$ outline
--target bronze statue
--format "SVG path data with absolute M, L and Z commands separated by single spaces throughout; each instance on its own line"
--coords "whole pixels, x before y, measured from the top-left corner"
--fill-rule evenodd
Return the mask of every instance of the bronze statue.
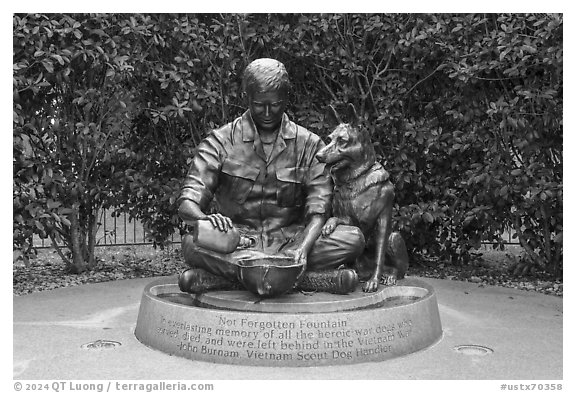
M 358 226 L 367 239 L 366 251 L 358 259 L 356 267 L 361 280 L 368 279 L 362 288 L 366 292 L 375 291 L 380 283 L 387 285 L 395 285 L 397 279 L 403 278 L 408 267 L 409 261 L 404 240 L 398 232 L 391 232 L 391 224 L 394 195 L 394 187 L 390 181 L 388 172 L 377 162 L 374 149 L 366 130 L 360 128 L 355 108 L 350 103 L 349 110 L 350 123 L 342 123 L 334 108 L 330 106 L 332 118 L 339 124 L 330 135 L 330 143 L 317 153 L 317 158 L 328 165 L 334 184 L 334 194 L 332 208 L 333 217 L 329 218 L 322 230 L 322 236 L 329 236 L 340 224 Z
M 258 59 L 248 65 L 243 76 L 243 88 L 249 109 L 242 116 L 214 131 L 201 142 L 184 181 L 179 201 L 179 216 L 190 225 L 199 220 L 208 220 L 216 230 L 226 233 L 236 227 L 242 240 L 240 246 L 230 253 L 218 252 L 195 243 L 192 235 L 184 236 L 182 244 L 184 259 L 192 268 L 180 274 L 179 284 L 182 291 L 194 292 L 237 285 L 244 262 L 273 255 L 287 255 L 307 272 L 296 276 L 302 288 L 341 293 L 353 292 L 358 282 L 356 271 L 348 268 L 365 249 L 364 235 L 357 226 L 339 225 L 324 236 L 320 234 L 330 210 L 333 185 L 325 165 L 318 160 L 317 155 L 325 145 L 317 135 L 292 122 L 285 113 L 290 85 L 287 73 L 283 64 L 273 59 Z M 264 296 L 274 295 L 274 283 L 265 283 L 260 294 Z M 212 214 L 205 213 L 213 199 L 217 212 Z

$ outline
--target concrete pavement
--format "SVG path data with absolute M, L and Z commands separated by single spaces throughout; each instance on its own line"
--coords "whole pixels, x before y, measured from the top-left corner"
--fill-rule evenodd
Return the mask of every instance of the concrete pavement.
M 13 297 L 13 378 L 25 380 L 37 379 L 196 380 L 375 380 L 401 379 L 405 380 L 561 380 L 563 376 L 563 299 L 548 295 L 493 286 L 480 287 L 476 283 L 420 278 L 434 287 L 437 295 L 444 336 L 440 342 L 423 351 L 383 362 L 338 366 L 282 368 L 235 366 L 200 362 L 167 355 L 144 346 L 133 336 L 142 292 L 145 286 L 157 278 L 148 278 L 93 284 Z M 97 340 L 109 340 L 121 344 L 112 348 L 86 349 L 82 346 Z M 454 349 L 462 345 L 477 345 L 490 348 L 493 353 L 483 354 L 473 349 L 461 351 Z

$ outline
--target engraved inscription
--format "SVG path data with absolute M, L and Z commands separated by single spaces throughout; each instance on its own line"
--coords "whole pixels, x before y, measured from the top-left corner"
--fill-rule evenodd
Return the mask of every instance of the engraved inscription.
M 265 316 L 261 317 L 257 315 L 228 317 L 220 315 L 215 320 L 205 321 L 192 321 L 174 320 L 161 315 L 155 330 L 156 334 L 174 345 L 178 351 L 188 351 L 208 357 L 221 357 L 257 360 L 272 362 L 305 362 L 334 361 L 338 359 L 345 361 L 359 358 L 378 357 L 393 351 L 396 346 L 409 339 L 413 326 L 412 319 L 404 319 L 380 323 L 368 328 L 360 327 L 349 317 L 333 317 L 313 320 L 304 319 L 293 321 L 271 320 Z

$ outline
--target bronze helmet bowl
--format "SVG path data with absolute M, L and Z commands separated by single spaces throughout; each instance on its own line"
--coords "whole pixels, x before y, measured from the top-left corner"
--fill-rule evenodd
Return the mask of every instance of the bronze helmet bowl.
M 280 295 L 285 293 L 292 289 L 304 271 L 306 265 L 295 263 L 294 259 L 288 256 L 270 256 L 261 258 L 247 259 L 238 261 L 238 278 L 245 288 L 261 297 L 271 297 Z

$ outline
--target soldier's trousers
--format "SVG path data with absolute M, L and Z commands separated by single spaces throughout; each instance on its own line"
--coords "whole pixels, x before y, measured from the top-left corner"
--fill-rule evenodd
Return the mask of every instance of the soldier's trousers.
M 365 247 L 365 240 L 361 231 L 356 226 L 338 225 L 332 234 L 326 237 L 320 235 L 307 257 L 307 270 L 315 271 L 336 269 L 342 265 L 352 265 L 357 257 L 361 255 Z M 202 248 L 194 244 L 192 235 L 184 235 L 182 242 L 182 250 L 185 262 L 192 267 L 198 267 L 217 275 L 225 277 L 233 281 L 237 280 L 238 265 L 237 263 L 248 250 L 238 250 L 228 254 L 223 254 Z M 259 240 L 255 245 L 255 249 L 271 254 L 280 253 L 282 250 L 296 246 L 298 241 L 297 235 L 287 242 L 272 241 L 264 247 Z

